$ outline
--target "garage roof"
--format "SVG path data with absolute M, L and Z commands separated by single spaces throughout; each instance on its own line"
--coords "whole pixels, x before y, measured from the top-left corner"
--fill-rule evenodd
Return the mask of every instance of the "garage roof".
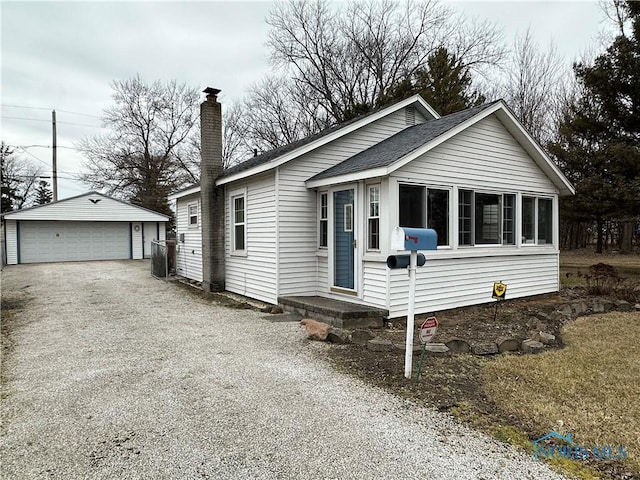
M 169 221 L 169 216 L 107 196 L 98 192 L 93 191 L 78 196 L 64 199 L 44 205 L 24 209 L 4 214 L 3 218 L 9 220 L 39 220 L 62 221 L 79 221 L 146 222 L 164 222 Z

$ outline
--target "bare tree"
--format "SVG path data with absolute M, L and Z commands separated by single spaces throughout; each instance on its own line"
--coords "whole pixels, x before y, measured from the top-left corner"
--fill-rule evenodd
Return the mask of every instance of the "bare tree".
M 617 34 L 622 36 L 627 37 L 626 29 L 630 26 L 631 21 L 631 17 L 627 8 L 625 8 L 626 0 L 599 0 L 598 4 L 600 8 L 609 22 L 614 25 L 617 30 Z
M 325 117 L 333 123 L 341 123 L 353 112 L 372 109 L 390 89 L 425 65 L 426 59 L 442 45 L 449 49 L 466 69 L 481 71 L 484 66 L 497 64 L 505 53 L 499 41 L 501 35 L 493 24 L 471 21 L 457 14 L 448 7 L 434 0 L 412 0 L 402 3 L 386 0 L 369 0 L 348 4 L 342 8 L 323 0 L 295 1 L 277 4 L 268 19 L 271 29 L 268 44 L 272 49 L 272 59 L 281 70 L 312 99 Z
M 103 120 L 105 126 L 110 128 L 110 134 L 83 139 L 79 146 L 86 156 L 85 167 L 88 173 L 80 175 L 80 179 L 96 188 L 131 200 L 145 207 L 167 212 L 166 196 L 169 191 L 185 184 L 196 182 L 199 176 L 199 158 L 194 158 L 191 141 L 197 123 L 199 94 L 197 89 L 172 81 L 164 83 L 159 81 L 147 84 L 138 76 L 134 78 L 112 82 L 114 105 L 105 110 Z
M 2 213 L 14 210 L 19 210 L 34 204 L 36 196 L 36 188 L 42 172 L 42 168 L 25 158 L 17 156 L 13 150 L 3 142 L 0 145 L 0 173 Z
M 509 64 L 504 71 L 503 80 L 493 89 L 492 96 L 504 99 L 528 131 L 543 145 L 555 132 L 564 94 L 562 90 L 565 79 L 569 79 L 569 72 L 563 67 L 561 58 L 558 54 L 554 44 L 550 43 L 546 51 L 541 49 L 539 45 L 533 40 L 531 33 L 528 29 L 524 35 L 515 37 L 513 48 L 513 56 Z

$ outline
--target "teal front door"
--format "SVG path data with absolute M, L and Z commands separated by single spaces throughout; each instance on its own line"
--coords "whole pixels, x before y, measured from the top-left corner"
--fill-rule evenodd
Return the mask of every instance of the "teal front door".
M 334 286 L 340 288 L 350 290 L 355 290 L 355 227 L 354 189 L 348 189 L 333 192 L 334 243 Z

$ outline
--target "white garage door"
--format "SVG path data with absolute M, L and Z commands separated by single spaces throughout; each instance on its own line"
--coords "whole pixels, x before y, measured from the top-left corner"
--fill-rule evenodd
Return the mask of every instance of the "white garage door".
M 65 222 L 43 221 L 24 221 L 19 224 L 20 263 L 125 259 L 130 258 L 130 228 L 128 223 L 120 222 Z

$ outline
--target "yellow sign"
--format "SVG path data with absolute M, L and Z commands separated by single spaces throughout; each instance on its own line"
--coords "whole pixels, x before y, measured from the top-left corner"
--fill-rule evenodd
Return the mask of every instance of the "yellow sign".
M 507 297 L 506 296 L 507 285 L 501 282 L 494 282 L 493 286 L 492 297 L 498 300 L 503 300 Z

